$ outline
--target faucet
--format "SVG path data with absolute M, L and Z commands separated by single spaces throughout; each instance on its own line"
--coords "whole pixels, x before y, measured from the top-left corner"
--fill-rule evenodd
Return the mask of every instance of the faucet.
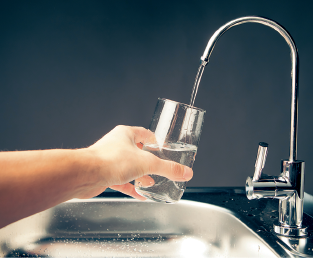
M 291 52 L 291 60 L 292 66 L 291 70 L 292 84 L 291 113 L 290 146 L 290 153 L 289 160 L 281 160 L 281 174 L 278 176 L 271 176 L 263 175 L 262 172 L 266 159 L 268 144 L 263 142 L 259 144 L 257 159 L 255 165 L 255 172 L 253 178 L 248 177 L 246 181 L 246 195 L 249 200 L 253 199 L 268 198 L 279 199 L 279 216 L 278 221 L 274 223 L 274 232 L 282 236 L 295 237 L 303 237 L 308 234 L 307 227 L 302 226 L 303 214 L 304 186 L 304 161 L 297 160 L 297 143 L 298 87 L 298 55 L 296 46 L 290 34 L 280 25 L 272 20 L 261 17 L 249 16 L 233 20 L 220 27 L 211 37 L 201 58 L 201 63 L 200 67 L 205 67 L 208 62 L 215 45 L 219 38 L 229 29 L 237 25 L 245 23 L 259 23 L 268 26 L 276 31 L 283 37 L 290 48 Z

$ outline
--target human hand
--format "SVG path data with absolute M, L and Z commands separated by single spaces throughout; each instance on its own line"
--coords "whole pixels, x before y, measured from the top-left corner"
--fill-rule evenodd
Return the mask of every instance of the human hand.
M 147 199 L 138 194 L 135 190 L 134 186 L 129 182 L 138 178 L 147 184 L 153 184 L 147 174 L 154 174 L 169 178 L 174 181 L 189 181 L 192 177 L 193 173 L 192 169 L 175 162 L 161 159 L 149 152 L 141 150 L 142 145 L 150 138 L 155 136 L 151 131 L 141 127 L 117 126 L 97 142 L 84 150 L 93 156 L 92 160 L 94 168 L 92 175 L 94 182 L 93 187 L 88 187 L 77 197 L 82 198 L 89 198 L 97 195 L 104 191 L 107 187 L 114 189 L 141 200 Z

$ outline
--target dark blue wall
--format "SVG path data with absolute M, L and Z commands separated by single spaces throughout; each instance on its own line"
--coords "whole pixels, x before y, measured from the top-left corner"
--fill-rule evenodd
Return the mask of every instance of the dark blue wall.
M 223 24 L 241 16 L 258 15 L 270 18 L 281 24 L 291 33 L 298 47 L 300 59 L 300 89 L 298 158 L 306 161 L 306 191 L 313 194 L 313 166 L 312 151 L 313 141 L 312 102 L 313 60 L 312 35 L 313 27 L 312 5 L 304 1 L 135 1 L 13 1 L 1 0 L 0 8 L 0 150 L 18 150 L 60 148 L 78 148 L 90 145 L 118 124 L 148 126 L 158 97 L 162 97 L 188 103 L 200 58 L 211 35 Z M 207 110 L 206 119 L 194 169 L 195 175 L 189 186 L 243 186 L 247 176 L 253 175 L 258 142 L 264 141 L 269 143 L 268 159 L 264 172 L 269 174 L 278 175 L 280 171 L 280 160 L 289 157 L 290 100 L 291 90 L 290 73 L 291 69 L 289 48 L 277 32 L 260 24 L 245 24 L 229 30 L 216 45 L 209 63 L 205 70 L 195 105 Z

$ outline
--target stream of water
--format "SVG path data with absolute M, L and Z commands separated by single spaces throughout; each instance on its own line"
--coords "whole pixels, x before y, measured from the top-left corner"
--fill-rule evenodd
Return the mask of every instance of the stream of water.
M 190 102 L 189 104 L 192 109 L 194 106 L 195 99 L 198 91 L 199 86 L 202 76 L 204 69 L 205 66 L 202 63 L 199 67 L 195 80 L 193 88 L 191 95 Z

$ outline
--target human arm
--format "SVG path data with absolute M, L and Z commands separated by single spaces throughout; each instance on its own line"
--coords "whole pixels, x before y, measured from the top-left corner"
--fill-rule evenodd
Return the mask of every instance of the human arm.
M 149 130 L 139 127 L 118 126 L 88 148 L 69 150 L 58 149 L 52 150 L 0 152 L 0 228 L 15 221 L 54 206 L 60 203 L 73 198 L 88 198 L 98 195 L 108 187 L 118 190 L 139 199 L 145 199 L 136 193 L 130 181 L 148 174 L 157 174 L 175 181 L 186 181 L 191 179 L 193 170 L 177 163 L 160 159 L 148 152 L 143 151 L 137 147 L 138 143 L 143 142 L 153 134 Z

